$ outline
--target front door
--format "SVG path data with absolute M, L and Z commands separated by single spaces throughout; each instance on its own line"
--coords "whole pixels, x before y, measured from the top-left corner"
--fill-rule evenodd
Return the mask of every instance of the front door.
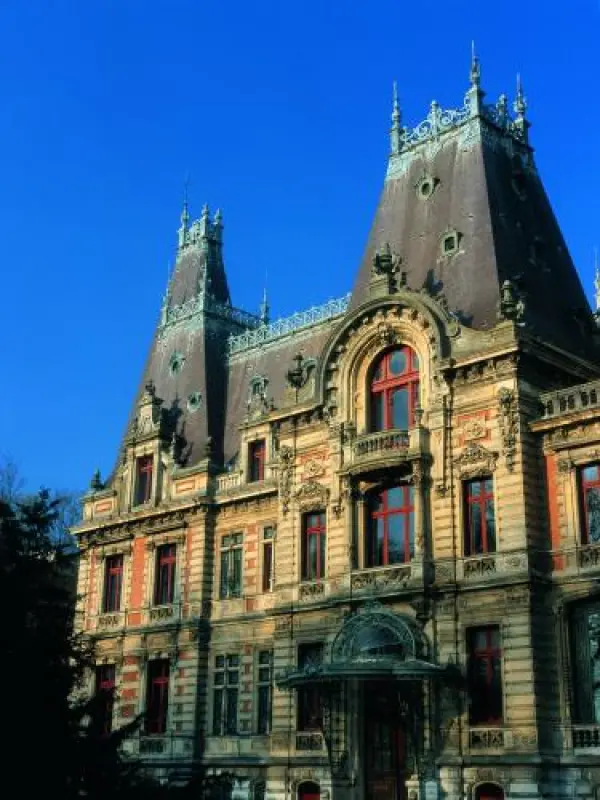
M 398 703 L 393 693 L 386 691 L 379 693 L 368 687 L 365 698 L 365 778 L 366 800 L 405 800 L 405 773 L 406 761 L 405 738 L 398 711 Z

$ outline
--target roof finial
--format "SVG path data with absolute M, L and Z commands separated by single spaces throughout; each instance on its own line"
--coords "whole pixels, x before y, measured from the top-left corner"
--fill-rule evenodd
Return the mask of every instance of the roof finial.
M 597 246 L 594 250 L 594 271 L 595 275 L 594 280 L 595 291 L 595 295 L 596 313 L 600 315 L 600 264 L 598 258 L 598 250 Z
M 269 321 L 269 317 L 270 307 L 268 302 L 267 289 L 265 285 L 263 292 L 263 297 L 262 301 L 260 305 L 260 310 L 259 314 L 261 321 L 263 325 L 268 325 Z
M 391 117 L 392 125 L 390 133 L 391 147 L 391 154 L 395 155 L 399 154 L 401 147 L 401 136 L 402 132 L 401 123 L 401 115 L 398 97 L 397 82 L 393 81 L 393 109 Z
M 517 91 L 515 101 L 513 106 L 516 117 L 513 126 L 515 131 L 519 133 L 520 137 L 524 144 L 528 144 L 528 129 L 531 125 L 526 118 L 527 102 L 524 92 L 521 77 L 517 72 Z
M 189 222 L 190 218 L 188 206 L 188 198 L 189 176 L 187 172 L 184 181 L 184 190 L 183 205 L 180 220 L 181 224 L 178 233 L 178 245 L 180 250 L 184 247 L 187 242 L 187 235 L 189 228 Z
M 480 62 L 476 54 L 475 43 L 472 39 L 471 57 L 470 80 L 472 87 L 479 88 L 480 84 L 481 74 Z

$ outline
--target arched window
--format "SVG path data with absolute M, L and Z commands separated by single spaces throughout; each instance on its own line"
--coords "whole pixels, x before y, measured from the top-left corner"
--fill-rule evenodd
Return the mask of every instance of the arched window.
M 405 346 L 387 352 L 378 360 L 372 375 L 370 390 L 370 427 L 372 431 L 379 431 L 393 429 L 407 430 L 414 426 L 415 418 L 415 410 L 419 405 L 419 363 L 417 353 Z
M 504 793 L 502 788 L 496 784 L 487 783 L 479 786 L 476 791 L 475 800 L 504 800 Z
M 310 781 L 305 781 L 298 786 L 298 800 L 320 800 L 320 788 L 317 783 Z
M 373 567 L 409 562 L 414 555 L 415 528 L 414 523 L 414 488 L 409 485 L 400 485 L 372 493 L 369 497 L 368 506 L 367 535 L 365 545 L 365 554 L 366 566 Z

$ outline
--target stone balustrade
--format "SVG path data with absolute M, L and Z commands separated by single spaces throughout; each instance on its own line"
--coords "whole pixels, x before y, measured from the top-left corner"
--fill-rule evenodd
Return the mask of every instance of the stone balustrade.
M 240 472 L 231 472 L 217 477 L 217 492 L 224 492 L 234 490 L 240 488 L 242 484 L 242 476 Z
M 595 381 L 570 388 L 546 392 L 540 395 L 541 408 L 541 419 L 550 419 L 572 413 L 594 408 L 600 408 L 600 381 Z
M 528 572 L 531 556 L 525 549 L 484 554 L 454 559 L 435 559 L 435 582 L 438 584 L 458 582 L 475 582 L 491 578 L 516 575 L 522 575 Z
M 552 551 L 551 556 L 552 571 L 555 573 L 563 573 L 566 575 L 583 575 L 591 573 L 600 569 L 600 544 L 591 544 L 587 545 L 582 545 L 572 548 L 564 548 Z
M 379 458 L 386 455 L 407 455 L 410 444 L 410 438 L 408 430 L 392 429 L 391 430 L 379 431 L 358 436 L 355 441 L 353 447 L 354 460 L 362 459 Z
M 195 745 L 195 739 L 193 735 L 179 734 L 168 734 L 146 735 L 142 734 L 125 740 L 123 748 L 128 755 L 141 757 L 146 761 L 155 759 L 159 760 L 188 759 L 192 757 Z
M 596 754 L 600 753 L 600 725 L 572 725 L 572 746 L 575 751 L 584 751 L 588 752 L 592 750 L 596 751 Z

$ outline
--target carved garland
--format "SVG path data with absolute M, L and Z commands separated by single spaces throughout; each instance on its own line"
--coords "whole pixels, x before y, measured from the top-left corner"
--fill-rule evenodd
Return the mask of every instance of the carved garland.
M 321 484 L 314 480 L 310 480 L 301 485 L 295 494 L 295 498 L 299 506 L 302 511 L 320 510 L 326 507 L 329 499 L 330 491 Z
M 284 445 L 280 447 L 278 464 L 279 476 L 279 491 L 282 507 L 282 511 L 284 515 L 288 512 L 291 499 L 292 487 L 292 479 L 294 463 L 294 453 L 292 448 Z
M 514 391 L 507 388 L 501 388 L 498 394 L 498 408 L 499 422 L 502 440 L 502 448 L 508 470 L 513 472 L 516 452 L 518 423 L 518 417 L 516 399 Z
M 491 474 L 495 470 L 498 457 L 498 453 L 487 450 L 485 447 L 476 443 L 471 443 L 465 447 L 461 453 L 453 462 L 457 469 L 461 479 L 464 479 Z

